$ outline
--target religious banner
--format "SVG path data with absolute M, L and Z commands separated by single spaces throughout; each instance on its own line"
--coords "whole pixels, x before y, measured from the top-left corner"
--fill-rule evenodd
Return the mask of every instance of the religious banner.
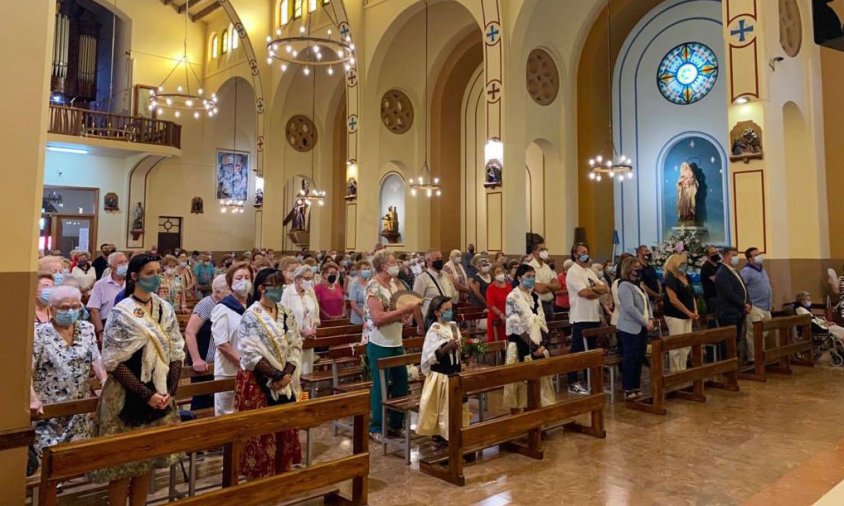
M 216 198 L 219 200 L 229 200 L 246 201 L 248 197 L 249 159 L 249 154 L 245 152 L 217 150 L 216 191 Z

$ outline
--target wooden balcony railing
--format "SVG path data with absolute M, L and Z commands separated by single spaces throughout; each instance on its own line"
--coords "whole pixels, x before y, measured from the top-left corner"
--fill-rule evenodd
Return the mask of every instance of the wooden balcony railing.
M 51 104 L 50 109 L 50 120 L 49 133 L 65 135 L 88 137 L 173 147 L 180 149 L 181 125 L 168 121 L 131 116 L 121 115 Z

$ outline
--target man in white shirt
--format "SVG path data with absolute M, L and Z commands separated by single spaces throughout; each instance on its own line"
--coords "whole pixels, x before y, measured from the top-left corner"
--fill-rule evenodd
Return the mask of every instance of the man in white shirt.
M 569 318 L 572 325 L 572 343 L 570 353 L 584 352 L 587 348 L 582 334 L 584 329 L 597 328 L 600 324 L 600 297 L 608 293 L 608 287 L 598 277 L 590 267 L 591 260 L 587 245 L 578 242 L 571 250 L 571 257 L 574 263 L 567 271 L 566 284 L 570 299 L 570 307 Z M 579 380 L 579 370 L 568 373 L 569 392 L 574 394 L 585 395 L 588 391 Z M 595 343 L 590 341 L 588 347 L 593 348 Z
M 431 300 L 435 297 L 440 295 L 451 297 L 454 302 L 457 302 L 458 292 L 453 286 L 447 275 L 442 274 L 442 270 L 444 265 L 442 251 L 432 249 L 426 252 L 425 257 L 425 261 L 427 269 L 415 278 L 413 288 L 413 292 L 424 299 L 422 307 L 422 317 L 427 318 L 428 310 Z
M 554 311 L 553 304 L 555 292 L 560 290 L 560 286 L 557 280 L 557 275 L 551 267 L 547 263 L 550 257 L 548 250 L 544 242 L 539 242 L 535 244 L 531 253 L 532 259 L 527 263 L 535 269 L 536 283 L 534 290 L 538 295 L 543 306 L 544 313 L 549 320 L 553 317 Z

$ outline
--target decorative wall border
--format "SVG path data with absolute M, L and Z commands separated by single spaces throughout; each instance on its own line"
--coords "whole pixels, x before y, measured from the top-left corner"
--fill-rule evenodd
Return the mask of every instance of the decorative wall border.
M 730 76 L 730 98 L 731 104 L 738 98 L 747 96 L 760 98 L 759 61 L 757 38 L 758 15 L 757 0 L 752 0 L 752 8 L 741 10 L 735 8 L 736 1 L 732 0 L 725 0 L 725 9 L 727 21 L 724 25 L 725 37 L 729 42 L 728 53 Z M 753 61 L 754 83 L 752 87 L 742 88 L 737 88 L 734 62 L 737 57 Z M 743 0 L 739 3 L 746 4 L 748 0 Z
M 503 45 L 502 40 L 503 36 L 499 4 L 499 0 L 481 0 L 482 11 L 484 26 L 483 30 L 484 46 L 484 68 L 486 103 L 486 128 L 487 140 L 496 137 L 502 140 L 502 105 L 504 89 L 502 66 L 503 66 Z

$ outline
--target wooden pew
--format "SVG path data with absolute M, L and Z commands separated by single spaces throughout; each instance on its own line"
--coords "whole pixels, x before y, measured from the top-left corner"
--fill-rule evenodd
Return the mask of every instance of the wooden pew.
M 358 336 L 362 335 L 363 328 L 362 325 L 339 325 L 335 326 L 321 326 L 317 328 L 316 335 L 317 338 L 337 336 L 342 335 L 357 334 Z
M 588 434 L 600 438 L 605 438 L 603 407 L 605 403 L 600 371 L 603 365 L 603 353 L 600 349 L 587 352 L 451 375 L 449 379 L 449 439 L 447 456 L 435 456 L 432 460 L 420 460 L 420 470 L 460 486 L 465 484 L 463 456 L 481 449 L 503 443 L 505 448 L 511 449 L 535 459 L 543 459 L 541 431 L 558 422 L 583 414 L 591 414 L 591 425 L 586 426 L 573 422 L 564 424 L 565 429 Z M 528 398 L 528 408 L 520 413 L 507 415 L 464 427 L 462 423 L 463 401 L 465 395 L 494 386 L 501 386 L 527 380 Z M 540 407 L 540 378 L 580 370 L 588 367 L 595 379 L 592 383 L 590 395 L 561 401 L 550 406 Z M 527 446 L 522 446 L 510 442 L 527 434 Z
M 709 386 L 735 392 L 739 390 L 737 382 L 738 366 L 735 327 L 725 327 L 678 335 L 652 338 L 651 368 L 652 396 L 641 400 L 624 402 L 626 407 L 654 414 L 665 415 L 667 411 L 664 406 L 667 394 L 672 391 L 677 397 L 698 402 L 705 402 L 704 387 L 705 381 L 714 376 L 723 374 L 726 378 L 726 383 L 708 382 Z M 667 372 L 663 366 L 667 359 L 669 351 L 691 346 L 692 367 L 681 371 Z M 704 364 L 704 346 L 726 342 L 726 355 L 713 362 Z M 692 390 L 676 390 L 676 388 L 692 382 Z
M 791 364 L 814 367 L 813 354 L 813 344 L 811 334 L 811 316 L 807 314 L 798 316 L 781 317 L 755 322 L 753 331 L 754 345 L 754 362 L 752 370 L 739 373 L 739 379 L 765 382 L 768 371 L 783 374 L 792 374 Z M 767 347 L 766 333 L 774 336 L 775 346 Z M 807 359 L 795 359 L 793 355 L 806 354 Z
M 329 320 L 321 320 L 320 327 L 325 328 L 340 326 L 348 326 L 352 325 L 350 322 L 349 318 L 341 318 L 343 319 Z
M 618 345 L 612 345 L 612 340 L 616 333 L 615 325 L 590 329 L 584 329 L 582 334 L 585 339 L 594 337 L 596 346 L 604 351 L 604 365 L 603 369 L 608 372 L 610 380 L 609 389 L 610 401 L 611 405 L 615 403 L 616 379 L 616 374 L 617 366 L 621 363 L 622 359 Z
M 189 453 L 222 446 L 224 450 L 223 489 L 183 500 L 181 505 L 247 506 L 282 500 L 351 479 L 353 483 L 350 504 L 362 505 L 367 503 L 369 460 L 368 444 L 369 398 L 368 392 L 358 392 L 229 415 L 203 420 L 58 445 L 46 449 L 43 456 L 39 506 L 57 506 L 57 484 L 95 470 L 125 463 L 129 454 L 133 460 L 145 460 L 177 453 Z M 294 429 L 307 429 L 344 416 L 354 416 L 353 455 L 314 465 L 310 467 L 239 484 L 240 457 L 246 438 Z

